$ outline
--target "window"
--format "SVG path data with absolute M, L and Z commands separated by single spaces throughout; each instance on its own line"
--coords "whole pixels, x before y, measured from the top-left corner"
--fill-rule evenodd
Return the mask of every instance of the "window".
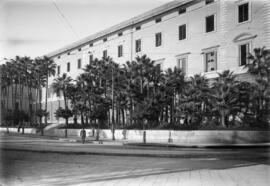
M 215 71 L 217 70 L 217 52 L 218 51 L 215 50 L 211 51 L 205 52 L 205 66 L 206 72 Z
M 70 72 L 70 62 L 68 62 L 67 65 L 67 72 Z
M 70 52 L 68 52 L 67 55 L 70 55 Z
M 93 62 L 93 55 L 90 55 L 89 58 L 89 63 Z
M 180 8 L 178 11 L 179 15 L 180 14 L 186 13 L 186 8 Z
M 90 42 L 89 47 L 93 47 L 93 43 L 91 43 Z
M 248 44 L 243 44 L 239 46 L 239 53 L 240 61 L 239 65 L 242 66 L 248 64 L 248 56 L 250 51 L 249 47 L 251 46 Z
M 58 59 L 62 58 L 60 57 L 62 56 L 58 56 Z
M 59 76 L 60 72 L 60 66 L 57 66 L 57 73 Z
M 107 40 L 107 38 L 105 38 L 104 37 L 103 42 L 106 42 Z
M 135 41 L 135 48 L 136 52 L 141 52 L 141 39 L 139 39 Z
M 215 16 L 213 15 L 206 17 L 206 31 L 207 33 L 210 32 L 214 31 L 215 27 Z
M 103 58 L 107 58 L 107 50 L 104 50 L 103 53 Z
M 205 4 L 207 5 L 213 3 L 215 1 L 213 0 L 205 0 Z
M 78 69 L 81 69 L 81 59 L 78 59 L 77 65 Z
M 78 51 L 81 51 L 81 48 L 79 48 Z
M 244 3 L 246 4 L 239 5 L 238 8 L 238 22 L 241 23 L 249 20 L 249 3 Z
M 186 73 L 187 71 L 187 57 L 181 57 L 177 59 L 177 67 L 182 70 L 182 72 Z
M 156 21 L 154 22 L 158 23 L 162 21 L 162 19 L 160 18 L 158 18 L 154 20 Z
M 123 45 L 119 45 L 118 48 L 118 57 L 122 57 L 123 55 Z
M 123 33 L 121 32 L 119 33 L 118 34 L 119 37 L 123 35 Z
M 179 40 L 183 40 L 186 39 L 186 24 L 179 26 Z
M 162 37 L 161 33 L 156 33 L 155 38 L 155 43 L 156 47 L 157 47 L 161 46 L 162 42 Z
M 141 26 L 138 26 L 134 29 L 139 30 L 141 29 Z

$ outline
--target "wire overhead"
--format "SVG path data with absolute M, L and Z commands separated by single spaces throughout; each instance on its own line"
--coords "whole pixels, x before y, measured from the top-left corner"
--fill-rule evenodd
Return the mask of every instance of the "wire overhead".
M 76 37 L 77 38 L 79 38 L 78 35 L 73 27 L 63 13 L 57 5 L 54 0 L 52 0 L 52 2 L 55 7 L 57 11 L 61 16 L 64 20 L 65 22 L 71 30 Z

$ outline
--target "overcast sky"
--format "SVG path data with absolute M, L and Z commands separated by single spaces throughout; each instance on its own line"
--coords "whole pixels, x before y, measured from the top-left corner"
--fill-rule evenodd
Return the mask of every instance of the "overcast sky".
M 36 57 L 45 54 L 62 47 L 75 41 L 95 33 L 133 17 L 139 14 L 168 2 L 172 0 L 0 0 L 0 60 L 4 58 L 14 58 L 16 55 Z

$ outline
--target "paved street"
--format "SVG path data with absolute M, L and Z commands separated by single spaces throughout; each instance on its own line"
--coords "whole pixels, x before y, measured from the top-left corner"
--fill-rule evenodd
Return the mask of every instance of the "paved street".
M 224 185 L 228 186 L 233 185 L 254 185 L 259 186 L 268 185 L 270 178 L 269 148 L 231 149 L 210 149 L 188 148 L 140 147 L 124 147 L 120 145 L 103 145 L 74 143 L 43 138 L 33 138 L 17 136 L 2 136 L 1 143 L 2 150 L 1 153 L 1 167 L 2 167 L 0 180 L 3 185 L 118 185 L 204 185 L 208 186 L 215 185 Z M 170 152 L 179 156 L 155 157 L 156 154 L 165 154 Z M 55 149 L 66 150 L 61 153 L 47 152 L 46 150 Z M 119 152 L 124 153 L 129 152 L 128 156 L 114 154 L 110 155 L 110 152 Z M 90 152 L 107 152 L 106 156 L 91 154 Z M 143 157 L 135 156 L 146 153 L 149 157 Z M 44 151 L 34 151 L 37 149 L 43 149 Z M 84 152 L 90 153 L 83 154 L 77 152 Z M 76 153 L 65 153 L 74 151 Z

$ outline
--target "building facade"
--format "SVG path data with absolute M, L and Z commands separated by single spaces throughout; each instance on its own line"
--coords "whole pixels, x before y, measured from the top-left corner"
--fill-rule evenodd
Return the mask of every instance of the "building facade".
M 144 54 L 161 65 L 163 69 L 178 67 L 185 71 L 188 77 L 197 74 L 202 74 L 209 78 L 217 77 L 217 73 L 229 69 L 233 71 L 237 74 L 245 74 L 244 65 L 248 63 L 247 55 L 255 48 L 262 47 L 270 48 L 270 2 L 267 0 L 183 0 L 181 1 L 174 1 L 169 3 L 126 21 L 58 50 L 47 55 L 57 63 L 57 74 L 67 73 L 70 76 L 75 79 L 85 65 L 95 58 L 101 59 L 104 56 L 110 56 L 116 62 L 122 64 Z M 51 88 L 48 89 L 48 98 L 49 122 L 60 122 L 55 119 L 54 114 L 58 107 L 63 105 L 62 99 L 53 94 Z M 54 77 L 49 78 L 49 84 L 53 82 Z

